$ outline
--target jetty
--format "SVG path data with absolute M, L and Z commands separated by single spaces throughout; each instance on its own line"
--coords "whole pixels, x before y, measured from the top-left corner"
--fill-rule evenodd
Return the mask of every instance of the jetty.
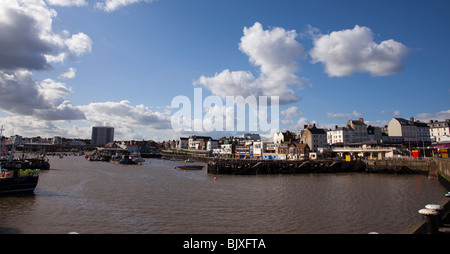
M 207 165 L 208 165 L 207 169 L 208 173 L 215 174 L 249 175 L 268 174 L 290 174 L 313 173 L 353 172 L 361 172 L 365 170 L 365 163 L 360 160 L 351 161 L 333 160 L 260 160 L 224 159 L 213 159 L 208 161 Z

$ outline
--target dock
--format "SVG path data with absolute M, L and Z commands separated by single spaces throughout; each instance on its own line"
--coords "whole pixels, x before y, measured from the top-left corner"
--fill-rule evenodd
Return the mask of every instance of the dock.
M 366 167 L 364 162 L 360 160 L 351 161 L 333 160 L 273 160 L 253 160 L 249 159 L 245 160 L 239 159 L 213 159 L 208 161 L 208 165 L 207 172 L 213 174 L 249 175 L 268 174 L 291 174 L 314 173 L 324 173 L 347 172 L 364 172 Z

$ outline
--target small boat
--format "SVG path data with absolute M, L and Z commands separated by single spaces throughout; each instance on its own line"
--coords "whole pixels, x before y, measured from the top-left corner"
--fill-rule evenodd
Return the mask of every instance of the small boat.
M 181 166 L 178 166 L 179 169 L 186 170 L 199 170 L 203 169 L 204 166 L 202 165 L 185 165 Z
M 186 160 L 184 161 L 186 162 L 193 162 L 195 161 L 191 158 L 190 158 Z

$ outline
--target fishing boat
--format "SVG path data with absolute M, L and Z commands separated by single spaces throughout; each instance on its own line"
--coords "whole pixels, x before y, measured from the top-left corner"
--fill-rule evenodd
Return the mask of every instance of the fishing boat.
M 16 136 L 10 154 L 9 158 L 6 160 L 0 161 L 0 194 L 10 193 L 25 192 L 33 192 L 38 182 L 40 169 L 30 168 L 36 164 L 31 161 L 21 160 L 14 160 L 14 152 L 16 144 L 18 140 Z M 0 152 L 2 146 L 1 141 L 3 126 L 0 129 Z
M 11 162 L 2 162 L 0 168 L 0 194 L 10 193 L 25 192 L 33 192 L 38 183 L 40 169 L 27 169 L 27 163 L 22 163 L 22 161 L 13 161 Z
M 202 165 L 181 165 L 183 166 L 178 166 L 179 169 L 186 170 L 199 170 L 203 169 L 204 166 Z

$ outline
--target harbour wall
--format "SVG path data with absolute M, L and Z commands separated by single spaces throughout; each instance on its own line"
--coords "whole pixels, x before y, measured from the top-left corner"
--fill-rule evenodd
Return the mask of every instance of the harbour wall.
M 208 173 L 217 174 L 247 175 L 268 174 L 291 174 L 314 173 L 325 173 L 348 172 L 362 172 L 365 168 L 365 163 L 361 160 L 346 162 L 348 161 L 322 160 L 303 161 L 301 160 L 251 160 L 229 159 L 213 159 L 208 162 Z
M 380 173 L 393 172 L 400 171 L 414 173 L 418 173 L 423 174 L 434 177 L 438 177 L 439 182 L 448 190 L 450 191 L 450 159 L 434 158 L 430 158 L 426 159 L 403 159 L 381 160 L 363 160 L 366 164 L 366 172 Z

